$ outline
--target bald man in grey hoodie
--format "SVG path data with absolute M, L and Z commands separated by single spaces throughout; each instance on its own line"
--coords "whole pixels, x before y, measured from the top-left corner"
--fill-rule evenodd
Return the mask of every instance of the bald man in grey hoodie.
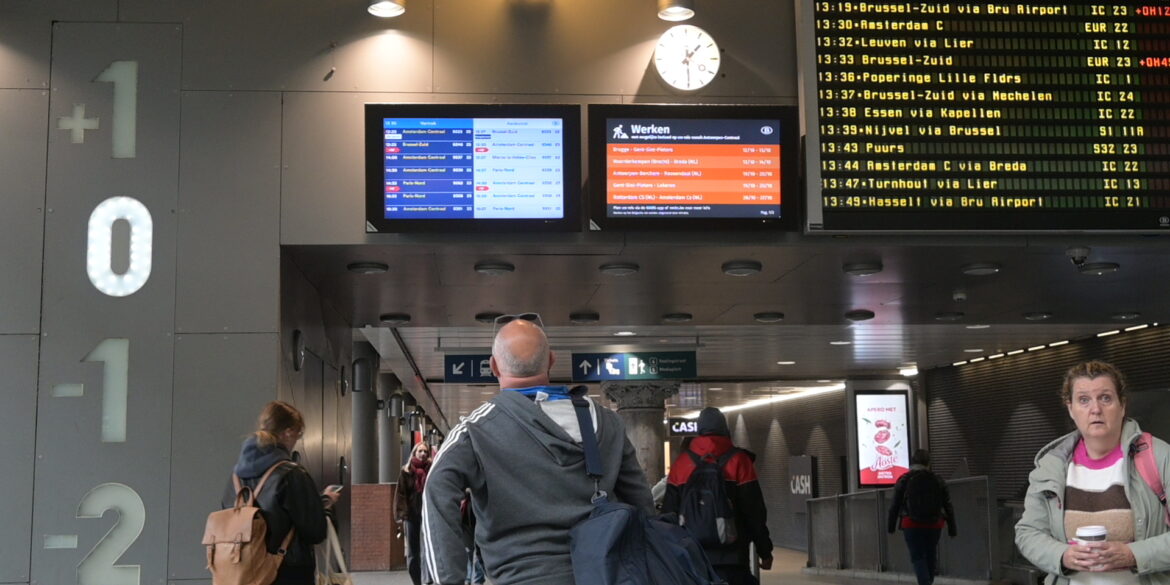
M 476 520 L 475 534 L 489 578 L 496 585 L 574 585 L 569 545 L 569 530 L 591 513 L 594 484 L 586 475 L 579 427 L 568 387 L 549 385 L 549 371 L 555 359 L 543 329 L 532 321 L 517 319 L 502 326 L 494 341 L 490 367 L 500 381 L 501 393 L 464 418 L 451 432 L 433 462 L 424 493 L 422 545 L 424 582 L 446 585 L 461 585 L 466 577 L 466 551 L 461 534 L 459 502 L 468 487 Z M 604 467 L 600 488 L 619 500 L 653 512 L 653 501 L 643 473 L 620 418 L 613 411 L 588 401 Z

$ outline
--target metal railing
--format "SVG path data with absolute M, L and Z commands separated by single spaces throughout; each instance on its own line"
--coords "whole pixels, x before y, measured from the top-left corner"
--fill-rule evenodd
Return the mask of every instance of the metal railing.
M 897 573 L 914 573 L 901 532 L 886 533 L 888 513 L 893 489 L 882 489 L 810 499 L 808 503 L 808 557 L 809 567 Z M 987 475 L 946 481 L 955 511 L 958 534 L 955 538 L 942 537 L 939 547 L 939 575 L 958 579 L 991 580 L 998 577 L 1000 563 L 998 513 L 990 479 Z

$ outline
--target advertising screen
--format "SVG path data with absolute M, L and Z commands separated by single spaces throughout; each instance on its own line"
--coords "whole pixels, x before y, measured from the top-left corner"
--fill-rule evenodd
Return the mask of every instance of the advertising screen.
M 905 392 L 859 393 L 855 395 L 857 434 L 858 485 L 869 487 L 891 486 L 909 469 L 910 449 L 907 396 Z
M 367 231 L 382 232 L 426 230 L 493 231 L 520 229 L 535 231 L 574 231 L 579 229 L 580 137 L 580 110 L 578 106 L 535 105 L 521 106 L 436 104 L 423 105 L 366 104 L 367 185 Z
M 798 132 L 795 108 L 778 106 L 701 106 L 601 105 L 589 107 L 589 142 L 592 221 L 601 229 L 700 229 L 712 227 L 795 227 Z

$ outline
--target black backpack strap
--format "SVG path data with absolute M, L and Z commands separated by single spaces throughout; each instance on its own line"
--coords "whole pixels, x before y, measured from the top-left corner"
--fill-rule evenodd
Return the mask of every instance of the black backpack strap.
M 597 487 L 603 473 L 600 452 L 590 413 L 589 403 L 584 397 L 587 387 L 579 386 L 570 389 L 570 396 L 579 424 L 585 458 L 586 474 L 594 480 L 595 488 L 594 499 L 607 495 Z
M 716 462 L 721 471 L 727 463 L 734 455 L 742 450 L 735 447 L 731 447 L 731 448 L 718 458 Z

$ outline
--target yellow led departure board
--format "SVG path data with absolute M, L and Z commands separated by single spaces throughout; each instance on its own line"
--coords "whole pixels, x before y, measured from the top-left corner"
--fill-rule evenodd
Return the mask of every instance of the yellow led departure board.
M 1139 2 L 942 2 L 798 0 L 802 97 L 806 126 L 809 231 L 1064 231 L 1108 230 L 1170 231 L 1170 0 Z

